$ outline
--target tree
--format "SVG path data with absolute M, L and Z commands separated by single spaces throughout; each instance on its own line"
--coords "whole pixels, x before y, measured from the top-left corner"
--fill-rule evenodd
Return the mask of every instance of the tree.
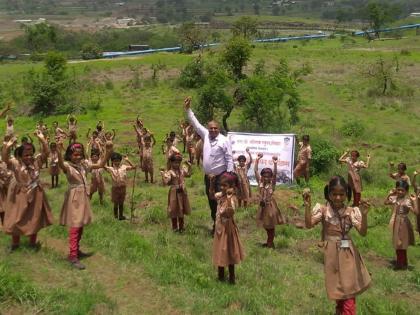
M 233 37 L 225 46 L 221 58 L 222 62 L 226 64 L 233 76 L 235 80 L 239 80 L 243 78 L 242 70 L 249 60 L 252 52 L 252 48 L 249 42 L 245 38 L 239 37 Z
M 200 27 L 199 27 L 193 22 L 188 22 L 181 25 L 178 29 L 178 33 L 181 43 L 183 51 L 187 53 L 192 53 L 195 49 L 199 49 L 206 41 L 206 36 Z
M 92 59 L 96 59 L 101 58 L 101 53 L 102 53 L 98 45 L 97 45 L 93 43 L 88 43 L 84 45 L 83 45 L 81 53 L 82 59 L 87 60 Z
M 258 30 L 257 28 L 258 24 L 257 20 L 251 17 L 247 16 L 243 16 L 235 21 L 232 26 L 232 32 L 234 36 L 242 36 L 247 39 L 252 39 L 257 34 Z
M 206 66 L 206 73 L 207 79 L 205 84 L 198 90 L 198 97 L 199 101 L 196 110 L 198 118 L 203 121 L 209 121 L 221 116 L 224 129 L 229 132 L 228 122 L 227 121 L 231 114 L 234 108 L 234 102 L 232 97 L 228 93 L 226 88 L 231 82 L 231 81 L 225 69 L 217 65 L 211 64 Z
M 302 77 L 310 72 L 310 68 L 306 66 L 292 72 L 286 61 L 282 60 L 272 74 L 267 74 L 264 69 L 261 63 L 256 70 L 254 75 L 242 81 L 236 94 L 237 104 L 242 107 L 242 122 L 248 131 L 258 131 L 281 132 L 287 129 L 291 124 L 295 124 L 298 120 L 297 114 L 300 103 L 300 96 L 298 90 L 298 86 L 302 81 Z
M 33 107 L 33 112 L 38 114 L 47 115 L 58 112 L 61 106 L 65 105 L 71 94 L 73 84 L 72 80 L 67 77 L 66 70 L 66 59 L 62 54 L 54 52 L 49 52 L 44 61 L 44 69 L 39 73 L 32 70 L 28 73 L 27 80 L 27 89 L 30 98 L 30 102 Z
M 370 94 L 379 94 L 384 96 L 388 94 L 393 91 L 397 91 L 398 87 L 396 80 L 396 76 L 399 71 L 400 67 L 397 57 L 392 60 L 387 60 L 381 57 L 372 64 L 367 66 L 366 69 L 362 72 L 364 76 L 370 78 L 373 82 L 373 87 L 370 91 Z
M 57 40 L 57 31 L 55 27 L 47 24 L 48 23 L 41 23 L 29 26 L 25 26 L 25 40 L 26 46 L 30 51 L 35 52 L 39 52 L 46 51 L 50 50 L 54 48 Z
M 385 3 L 375 2 L 371 2 L 365 7 L 364 14 L 368 21 L 369 21 L 370 25 L 373 30 L 378 30 L 385 25 L 395 20 L 397 16 L 401 13 L 401 11 L 398 6 L 390 6 Z M 379 37 L 379 32 L 378 35 Z

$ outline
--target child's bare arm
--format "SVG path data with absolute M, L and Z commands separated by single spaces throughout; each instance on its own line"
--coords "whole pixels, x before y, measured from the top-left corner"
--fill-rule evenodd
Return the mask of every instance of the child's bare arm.
M 11 165 L 10 160 L 10 156 L 11 148 L 16 144 L 17 140 L 15 137 L 6 142 L 3 143 L 2 152 L 2 157 L 3 163 L 4 161 L 9 168 L 10 168 Z
M 249 159 L 247 165 L 247 166 L 248 171 L 251 167 L 253 161 L 252 156 L 249 149 L 250 148 L 246 148 L 246 151 L 248 154 Z
M 129 166 L 127 169 L 130 170 L 132 170 L 136 168 L 136 165 L 135 165 L 131 162 L 127 156 L 125 156 L 124 159 L 125 163 L 126 161 Z
M 278 172 L 277 168 L 278 168 L 277 166 L 278 160 L 277 156 L 273 156 L 272 158 L 274 166 L 273 177 L 272 183 L 273 187 L 273 189 L 275 189 L 277 181 L 277 170 Z
M 106 149 L 105 153 L 105 157 L 101 159 L 98 163 L 94 164 L 91 165 L 91 169 L 97 169 L 104 168 L 104 167 L 109 159 L 113 151 L 113 146 L 112 142 L 107 142 L 105 148 Z
M 364 168 L 368 169 L 366 168 L 369 168 L 371 157 L 371 156 L 369 153 L 367 156 L 367 161 L 364 167 Z
M 339 158 L 339 162 L 342 163 L 346 163 L 347 161 L 346 162 L 346 157 L 347 157 L 349 152 L 347 151 L 349 150 L 345 151 L 341 157 Z
M 260 184 L 260 176 L 258 166 L 259 168 L 259 162 L 260 160 L 263 156 L 262 152 L 261 154 L 260 152 L 257 156 L 257 157 L 255 161 L 254 168 L 254 172 L 256 179 L 257 183 Z

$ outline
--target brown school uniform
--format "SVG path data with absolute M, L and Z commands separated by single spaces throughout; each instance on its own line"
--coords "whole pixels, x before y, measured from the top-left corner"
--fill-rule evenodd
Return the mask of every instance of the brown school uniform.
M 113 203 L 117 203 L 119 204 L 124 203 L 126 195 L 127 175 L 127 170 L 128 166 L 127 166 L 123 164 L 118 168 L 110 167 L 105 167 L 105 170 L 111 175 L 112 181 L 112 188 L 111 195 L 112 201 Z
M 406 181 L 411 187 L 411 182 L 410 178 L 407 174 L 401 175 L 398 173 L 394 173 L 390 176 L 395 180 L 397 181 L 401 180 Z
M 361 193 L 362 189 L 362 182 L 360 174 L 360 170 L 366 166 L 366 165 L 363 161 L 359 161 L 353 162 L 349 156 L 346 160 L 346 161 L 348 168 L 348 181 L 350 186 L 355 193 Z
M 57 146 L 62 145 L 63 145 L 64 141 L 66 138 L 66 136 L 64 132 L 61 128 L 57 127 L 55 130 L 55 139 Z
M 23 235 L 27 236 L 37 234 L 39 230 L 52 224 L 53 222 L 53 216 L 44 191 L 39 178 L 41 169 L 45 158 L 42 154 L 38 154 L 35 158 L 34 164 L 27 166 L 22 163 L 17 159 L 11 158 L 8 164 L 8 168 L 13 174 L 15 179 L 10 182 L 8 193 L 5 205 L 5 209 L 4 230 L 6 234 Z
M 245 254 L 239 236 L 239 232 L 234 220 L 234 213 L 236 208 L 237 200 L 233 195 L 229 202 L 228 198 L 220 193 L 216 193 L 215 196 L 217 200 L 218 204 L 215 225 L 215 232 L 213 242 L 213 251 L 212 258 L 214 266 L 223 267 L 235 264 L 238 264 L 245 259 Z
M 68 169 L 66 175 L 69 185 L 68 189 L 66 193 L 60 216 L 60 224 L 72 227 L 76 227 L 78 228 L 91 223 L 92 219 L 92 215 L 89 197 L 89 189 L 86 175 L 91 169 L 90 162 L 86 160 L 78 165 L 68 162 L 64 162 Z
M 366 290 L 370 285 L 371 279 L 363 260 L 352 241 L 348 233 L 352 227 L 360 230 L 362 222 L 362 216 L 358 207 L 349 207 L 339 210 L 337 214 L 328 203 L 328 205 L 317 204 L 312 211 L 312 226 L 321 222 L 323 226 L 324 252 L 324 260 L 325 282 L 328 298 L 332 300 L 343 300 L 352 298 Z M 349 240 L 349 248 L 341 248 L 340 244 L 342 239 Z
M 312 150 L 310 145 L 304 146 L 301 143 L 301 147 L 299 151 L 297 160 L 297 164 L 295 168 L 295 174 L 297 177 L 307 175 L 309 174 L 309 164 L 310 160 L 312 157 Z
M 237 198 L 240 200 L 248 202 L 251 198 L 251 189 L 249 180 L 247 175 L 249 168 L 250 167 L 246 166 L 242 167 L 238 165 L 234 167 L 237 175 L 238 175 L 239 183 L 239 187 L 237 191 Z
M 8 188 L 11 181 L 13 177 L 13 173 L 8 170 L 6 165 L 4 162 L 0 162 L 0 213 L 4 213 L 6 209 L 5 208 L 5 204 L 7 197 Z
M 102 194 L 105 192 L 105 185 L 104 180 L 102 175 L 103 171 L 103 169 L 94 169 L 90 172 L 92 173 L 91 177 L 90 194 L 92 194 L 98 191 L 101 195 Z
M 390 200 L 391 200 L 394 206 L 392 220 L 391 218 L 390 226 L 392 226 L 393 236 L 393 245 L 395 249 L 402 249 L 406 250 L 410 246 L 415 245 L 415 241 L 413 228 L 408 216 L 410 211 L 414 213 L 414 206 L 412 201 L 409 196 L 398 200 L 396 196 L 391 196 Z
M 203 142 L 201 138 L 196 142 L 195 149 L 196 159 L 202 158 L 203 152 Z
M 167 209 L 168 217 L 173 218 L 181 218 L 191 213 L 191 209 L 185 185 L 185 177 L 190 177 L 190 170 L 182 166 L 179 172 L 177 172 L 172 169 L 162 173 L 162 179 L 164 184 L 170 186 L 168 197 L 168 205 Z
M 77 125 L 75 124 L 70 124 L 68 125 L 69 133 L 69 137 L 72 139 L 76 139 L 77 137 Z
M 192 152 L 193 155 L 195 152 L 195 145 L 194 141 L 195 137 L 194 133 L 192 134 L 186 135 L 186 146 L 188 150 L 188 152 Z
M 143 155 L 142 166 L 142 170 L 145 172 L 149 172 L 153 171 L 153 161 L 152 150 L 153 150 L 152 146 L 148 147 L 150 148 L 144 147 L 142 151 Z
M 51 176 L 55 176 L 59 175 L 60 171 L 58 164 L 58 152 L 52 152 L 51 150 L 49 157 L 50 161 L 50 165 L 49 172 Z
M 281 213 L 275 200 L 273 197 L 273 193 L 274 191 L 271 183 L 265 186 L 262 182 L 259 186 L 259 200 L 264 203 L 264 207 L 260 204 L 259 208 L 257 212 L 257 222 L 258 226 L 262 226 L 266 229 L 274 229 L 276 225 L 278 225 L 286 223 L 286 220 Z

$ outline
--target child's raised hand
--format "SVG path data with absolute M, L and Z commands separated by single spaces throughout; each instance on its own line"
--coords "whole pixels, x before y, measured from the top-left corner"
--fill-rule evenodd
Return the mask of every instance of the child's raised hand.
M 371 204 L 366 200 L 362 200 L 360 203 L 360 209 L 363 215 L 367 215 L 371 206 Z
M 276 164 L 278 160 L 278 157 L 277 156 L 273 156 L 272 159 Z
M 258 153 L 257 155 L 257 159 L 259 159 L 263 158 L 263 154 L 262 153 Z
M 370 159 L 371 157 L 370 153 L 369 155 L 368 153 L 367 158 Z
M 230 188 L 226 190 L 227 197 L 229 197 L 229 198 L 233 196 L 234 192 L 235 192 L 233 188 Z
M 187 97 L 184 101 L 184 106 L 185 110 L 186 110 L 190 109 L 191 105 L 191 101 L 192 99 L 190 95 L 189 97 Z
M 113 149 L 113 145 L 112 141 L 107 141 L 105 145 L 106 151 L 111 152 Z
M 6 145 L 7 147 L 11 147 L 15 145 L 17 143 L 17 139 L 16 137 L 12 137 L 12 138 L 8 140 Z
M 417 176 L 419 172 L 416 170 L 415 170 L 413 174 L 415 176 Z
M 302 194 L 303 199 L 305 206 L 307 206 L 311 204 L 311 193 L 309 189 L 304 189 L 303 193 Z
M 248 148 L 246 148 L 246 152 L 249 153 L 250 153 L 250 149 Z

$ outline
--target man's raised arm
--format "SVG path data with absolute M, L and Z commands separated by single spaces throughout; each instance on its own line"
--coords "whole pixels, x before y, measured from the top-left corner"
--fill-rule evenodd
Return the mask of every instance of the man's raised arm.
M 203 140 L 205 138 L 208 133 L 208 130 L 198 121 L 193 112 L 191 108 L 191 97 L 189 97 L 185 99 L 184 103 L 185 111 L 186 109 L 188 119 L 191 124 L 195 130 L 200 136 Z

